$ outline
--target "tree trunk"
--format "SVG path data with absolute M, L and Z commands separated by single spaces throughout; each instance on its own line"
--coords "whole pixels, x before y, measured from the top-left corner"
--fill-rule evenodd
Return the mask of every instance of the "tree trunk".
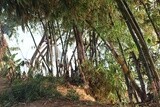
M 77 50 L 78 60 L 80 74 L 85 86 L 88 88 L 88 83 L 85 78 L 85 76 L 83 72 L 83 70 L 81 66 L 85 60 L 85 53 L 83 41 L 82 36 L 82 34 L 79 30 L 76 25 L 73 25 L 74 37 L 75 35 L 76 43 Z
M 124 74 L 125 78 L 125 81 L 128 89 L 128 93 L 130 101 L 131 102 L 133 102 L 133 97 L 132 99 L 133 91 L 134 91 L 133 88 L 130 83 L 128 79 L 126 74 Z M 117 40 L 119 44 L 119 47 L 124 60 L 124 61 L 128 68 L 129 68 L 127 64 L 126 60 L 122 46 L 120 41 L 118 37 Z
M 138 95 L 141 99 L 141 101 L 144 101 L 145 100 L 144 97 L 142 90 L 140 89 L 134 80 L 131 76 L 128 66 L 126 65 L 123 58 L 119 55 L 118 54 L 115 50 L 114 47 L 111 42 L 107 43 L 108 42 L 104 41 L 106 46 L 108 47 L 115 58 L 117 62 L 121 67 L 124 74 L 127 75 L 128 79 L 129 79 L 132 86 L 136 91 Z
M 159 33 L 157 28 L 156 27 L 156 26 L 149 13 L 149 10 L 148 10 L 146 5 L 144 4 L 143 0 L 140 0 L 140 1 L 144 7 L 145 10 L 150 21 L 152 25 L 157 36 L 159 43 L 160 41 L 160 33 Z
M 33 64 L 36 60 L 36 57 L 39 53 L 39 57 L 40 55 L 41 57 L 44 62 L 46 66 L 48 71 L 51 72 L 52 72 L 50 68 L 49 67 L 49 66 L 44 57 L 42 54 L 42 52 L 40 52 L 40 48 L 42 48 L 42 45 L 45 41 L 46 37 L 46 33 L 45 32 L 38 46 L 37 45 L 34 38 L 33 34 L 32 34 L 31 30 L 27 24 L 27 26 L 28 28 L 32 38 L 35 45 L 36 49 L 33 55 L 32 56 L 30 63 L 31 67 L 30 65 L 29 71 L 32 71 L 31 69 L 33 68 Z M 31 73 L 32 72 L 30 72 L 30 73 Z
M 147 46 L 142 33 L 139 26 L 138 25 L 134 17 L 127 4 L 125 0 L 116 0 L 118 6 L 127 24 L 133 38 L 136 44 L 140 54 L 142 55 L 143 59 L 143 64 L 147 64 L 147 66 L 144 66 L 146 69 L 148 73 L 148 75 L 150 79 L 150 83 L 155 82 L 157 87 L 156 87 L 158 91 L 159 89 L 159 77 L 156 71 L 156 70 L 152 57 L 151 57 Z
M 145 85 L 140 71 L 140 63 L 136 57 L 134 53 L 135 52 L 131 52 L 131 55 L 133 59 L 133 61 L 136 67 L 136 69 L 140 83 L 142 91 L 143 91 L 145 99 L 146 99 L 147 95 L 146 96 Z

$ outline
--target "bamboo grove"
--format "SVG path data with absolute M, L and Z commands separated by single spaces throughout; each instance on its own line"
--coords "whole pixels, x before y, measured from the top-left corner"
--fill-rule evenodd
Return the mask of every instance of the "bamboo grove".
M 103 80 L 107 82 L 108 86 L 106 86 L 109 92 L 113 93 L 120 102 L 124 99 L 124 95 L 127 91 L 129 101 L 144 102 L 148 100 L 148 91 L 151 91 L 154 95 L 155 100 L 159 98 L 160 84 L 159 78 L 160 66 L 160 49 L 159 45 L 160 37 L 159 31 L 160 27 L 160 18 L 159 1 L 151 0 L 44 0 L 1 0 L 0 3 L 1 17 L 0 21 L 1 27 L 1 38 L 3 38 L 4 23 L 10 28 L 21 26 L 24 32 L 29 31 L 34 42 L 36 49 L 29 63 L 30 65 L 28 75 L 33 76 L 36 72 L 40 72 L 44 68 L 47 75 L 53 76 L 53 68 L 56 67 L 56 78 L 63 77 L 66 82 L 74 82 L 77 80 L 82 82 L 87 91 L 89 91 L 95 98 L 96 94 L 92 88 L 97 86 L 98 88 L 97 82 L 101 81 L 101 77 L 107 78 Z M 39 44 L 36 45 L 33 30 L 39 29 L 39 25 L 43 31 L 43 35 L 41 35 L 41 40 Z M 74 47 L 70 59 L 68 58 L 67 53 L 70 47 Z M 60 49 L 62 53 L 61 57 L 59 60 L 58 45 L 60 42 L 62 49 Z M 105 74 L 101 72 L 98 74 L 99 70 L 104 70 Z M 55 56 L 55 66 L 53 62 L 53 56 Z M 95 74 L 100 77 L 94 78 Z M 100 97 L 96 98 L 100 99 Z

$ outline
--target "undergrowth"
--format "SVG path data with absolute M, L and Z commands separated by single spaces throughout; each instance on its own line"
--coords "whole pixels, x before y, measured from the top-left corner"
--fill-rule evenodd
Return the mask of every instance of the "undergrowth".
M 72 100 L 74 101 L 79 100 L 80 96 L 78 95 L 74 89 L 70 89 L 70 91 L 69 89 L 66 95 L 67 99 Z
M 10 107 L 14 104 L 20 102 L 30 102 L 41 99 L 54 98 L 60 98 L 61 96 L 61 95 L 57 90 L 56 88 L 57 84 L 62 82 L 62 81 L 53 77 L 44 77 L 40 75 L 38 75 L 34 77 L 36 78 L 32 78 L 26 81 L 18 80 L 16 80 L 13 82 L 11 87 L 3 92 L 0 96 L 0 103 L 2 107 Z
M 92 65 L 94 64 L 88 61 L 86 61 L 82 66 L 83 71 L 89 84 L 87 85 L 89 85 L 89 89 L 87 90 L 88 94 L 89 94 L 94 97 L 97 101 L 102 101 L 102 102 L 107 100 L 107 98 L 112 89 L 112 86 L 107 76 L 106 69 L 102 69 L 102 67 L 95 67 Z

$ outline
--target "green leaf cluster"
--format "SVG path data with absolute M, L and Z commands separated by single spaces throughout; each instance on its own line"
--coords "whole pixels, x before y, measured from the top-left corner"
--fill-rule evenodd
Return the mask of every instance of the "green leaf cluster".
M 48 98 L 60 98 L 61 96 L 61 95 L 56 89 L 56 84 L 57 84 L 55 80 L 53 79 L 48 78 L 50 77 L 44 77 L 38 76 L 34 78 L 27 81 L 17 80 L 15 80 L 10 89 L 8 89 L 1 94 L 0 97 L 0 103 L 2 106 L 9 107 L 19 102 L 31 102 L 39 99 Z

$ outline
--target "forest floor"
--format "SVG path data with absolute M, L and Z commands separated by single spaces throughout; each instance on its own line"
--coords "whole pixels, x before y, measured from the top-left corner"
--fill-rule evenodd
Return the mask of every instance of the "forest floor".
M 94 98 L 90 96 L 85 93 L 84 89 L 83 89 L 79 87 L 72 86 L 68 87 L 60 86 L 56 88 L 58 89 L 57 90 L 63 95 L 65 95 L 70 88 L 74 89 L 80 96 L 80 100 L 79 101 L 75 101 L 67 99 L 48 99 L 40 100 L 28 103 L 20 103 L 13 106 L 11 107 L 138 107 L 140 106 L 134 106 L 130 104 L 125 104 L 127 105 L 121 104 L 110 104 L 108 103 L 102 104 L 95 102 Z M 0 93 L 4 90 L 9 86 L 5 78 L 0 77 Z M 144 105 L 140 107 L 159 107 L 160 107 L 159 104 L 147 104 L 146 106 Z
M 97 104 L 99 103 L 92 102 L 82 101 L 78 101 L 64 100 L 59 99 L 55 100 L 41 100 L 30 103 L 25 104 L 27 103 L 15 105 L 14 107 L 113 107 L 113 105 Z
M 20 103 L 13 106 L 14 107 L 110 107 L 111 105 L 102 104 L 96 103 L 92 97 L 86 94 L 84 90 L 80 88 L 77 88 L 73 86 L 71 86 L 73 90 L 74 88 L 76 91 L 77 92 L 78 92 L 80 96 L 80 100 L 78 101 L 74 101 L 67 99 L 69 100 L 65 99 L 58 99 L 54 100 L 52 99 L 48 99 L 40 100 L 28 103 Z M 0 78 L 0 93 L 4 91 L 9 86 L 6 79 L 1 77 Z M 57 90 L 63 94 L 61 95 L 65 95 L 66 94 L 68 89 L 67 87 L 60 86 L 56 88 L 58 89 Z
M 79 87 L 75 88 L 77 87 L 72 86 L 68 87 L 60 86 L 56 88 L 58 89 L 57 90 L 63 95 L 67 94 L 67 91 L 72 88 L 72 89 L 76 90 L 76 92 L 80 95 L 80 99 L 79 101 L 75 101 L 67 99 L 55 99 L 57 100 L 49 99 L 40 100 L 36 101 L 27 103 L 20 103 L 13 106 L 14 107 L 114 107 L 112 106 L 117 107 L 119 106 L 115 106 L 112 104 L 100 104 L 96 102 L 95 102 L 94 98 L 90 96 L 85 93 L 84 89 L 83 89 Z M 4 90 L 8 88 L 9 85 L 8 84 L 6 79 L 1 77 L 0 78 L 0 93 L 4 91 Z

